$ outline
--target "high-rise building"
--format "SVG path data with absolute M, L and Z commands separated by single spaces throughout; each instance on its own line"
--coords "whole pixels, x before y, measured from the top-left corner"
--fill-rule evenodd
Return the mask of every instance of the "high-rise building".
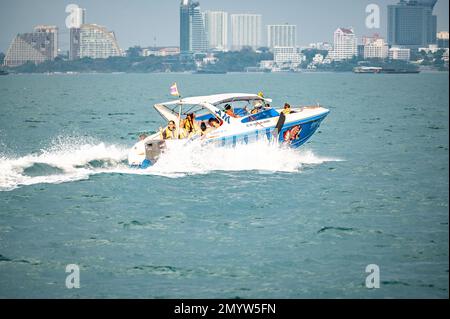
M 357 39 L 355 34 L 352 28 L 338 28 L 334 33 L 334 45 L 332 53 L 331 51 L 331 56 L 333 60 L 338 61 L 346 60 L 351 59 L 358 55 Z
M 206 33 L 204 20 L 198 2 L 190 0 L 182 0 L 180 6 L 180 49 L 182 53 L 189 53 L 206 52 L 208 48 L 207 34 Z
M 204 15 L 205 27 L 207 35 L 208 45 L 209 49 L 223 51 L 227 49 L 228 45 L 228 13 L 220 11 L 207 11 L 202 14 Z
M 425 46 L 436 43 L 437 23 L 437 17 L 433 13 L 433 9 L 437 1 L 438 0 L 401 0 L 397 5 L 388 5 L 388 43 L 391 45 L 403 46 L 411 48 L 416 48 Z
M 86 10 L 83 8 L 76 8 L 72 14 L 73 18 L 72 22 L 74 27 L 70 28 L 70 37 L 69 60 L 75 60 L 80 58 L 80 26 L 86 23 Z
M 262 32 L 262 16 L 258 14 L 231 14 L 231 42 L 232 50 L 240 50 L 245 47 L 251 47 L 252 49 L 256 49 L 261 46 Z
M 447 31 L 442 31 L 437 34 L 437 46 L 440 48 L 449 48 L 449 32 Z
M 380 59 L 384 59 L 388 58 L 389 51 L 389 47 L 385 40 L 377 35 L 372 36 L 374 37 L 364 37 L 363 40 L 363 55 L 364 59 L 373 59 L 375 58 Z
M 269 48 L 272 49 L 276 47 L 297 47 L 297 29 L 296 25 L 283 24 L 285 25 L 267 25 L 267 43 Z
M 389 49 L 389 59 L 394 60 L 400 60 L 409 61 L 410 59 L 411 51 L 412 50 L 408 48 L 404 48 L 394 47 Z
M 4 65 L 14 67 L 30 62 L 38 64 L 48 60 L 52 60 L 58 55 L 58 29 L 56 26 L 41 25 L 34 27 L 34 32 L 30 33 L 18 34 L 13 41 L 8 50 L 4 60 Z
M 70 28 L 70 39 L 69 58 L 71 60 L 75 60 L 80 58 L 80 28 Z
M 122 54 L 114 33 L 110 31 L 108 31 L 105 27 L 94 24 L 84 24 L 80 27 L 79 36 L 80 45 L 79 56 L 80 58 L 89 57 L 94 59 L 101 58 L 107 58 L 113 56 L 121 56 Z
M 82 25 L 86 23 L 86 9 L 78 7 L 74 9 L 73 10 L 71 14 L 72 20 L 72 22 L 74 28 L 78 28 Z

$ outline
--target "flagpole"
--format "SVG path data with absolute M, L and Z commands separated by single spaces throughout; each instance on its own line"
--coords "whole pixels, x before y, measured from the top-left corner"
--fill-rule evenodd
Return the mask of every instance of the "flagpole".
M 180 138 L 181 126 L 181 122 L 182 108 L 182 104 L 180 103 L 179 116 L 178 126 L 178 130 L 177 134 L 179 140 Z M 181 102 L 181 95 L 179 95 L 180 99 L 180 102 Z
M 178 87 L 176 82 L 171 86 L 170 91 L 171 95 L 177 95 L 179 99 L 179 117 L 177 127 L 177 137 L 179 140 L 180 136 L 181 128 L 182 104 L 182 97 L 178 90 Z

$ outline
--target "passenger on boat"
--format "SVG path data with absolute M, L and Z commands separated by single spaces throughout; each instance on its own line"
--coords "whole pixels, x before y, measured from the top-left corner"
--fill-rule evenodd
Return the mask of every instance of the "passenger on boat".
M 283 113 L 286 115 L 293 113 L 293 110 L 292 112 L 290 104 L 286 103 L 284 104 L 284 108 L 282 112 Z
M 252 114 L 256 114 L 260 112 L 260 110 L 261 112 L 263 108 L 263 104 L 259 101 L 256 101 L 255 105 L 254 103 L 254 108 L 252 109 L 250 113 Z
M 186 118 L 184 122 L 184 128 L 189 136 L 193 135 L 194 134 L 198 131 L 199 131 L 198 125 L 195 120 L 195 115 L 194 113 L 190 113 L 186 115 Z
M 189 134 L 188 133 L 186 129 L 185 130 L 186 124 L 187 119 L 182 119 L 180 120 L 179 129 L 178 138 L 181 139 L 187 138 Z
M 230 116 L 234 118 L 238 118 L 239 116 L 235 114 L 231 106 L 232 105 L 226 104 L 225 107 L 225 113 Z
M 176 137 L 176 125 L 174 121 L 172 120 L 168 122 L 168 126 L 163 130 L 161 130 L 161 135 L 162 139 L 166 140 L 169 139 L 175 139 Z
M 220 123 L 218 119 L 214 118 L 210 118 L 208 121 L 208 123 L 211 129 L 216 129 L 220 127 Z
M 208 129 L 206 124 L 204 123 L 206 122 L 201 122 L 200 127 L 200 135 L 203 136 L 208 133 Z

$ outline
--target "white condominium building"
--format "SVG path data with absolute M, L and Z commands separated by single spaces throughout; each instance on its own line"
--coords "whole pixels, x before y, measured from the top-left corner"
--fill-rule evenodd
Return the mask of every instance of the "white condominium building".
M 258 14 L 231 14 L 231 44 L 232 50 L 240 50 L 245 47 L 251 47 L 252 49 L 256 49 L 261 46 L 262 22 L 262 16 Z
M 228 13 L 220 11 L 207 11 L 202 14 L 204 15 L 205 27 L 207 35 L 209 48 L 210 49 L 222 51 L 227 50 L 228 44 Z
M 373 59 L 375 58 L 380 59 L 384 59 L 388 58 L 389 52 L 389 47 L 387 43 L 385 42 L 383 38 L 378 37 L 374 37 L 372 38 L 366 38 L 367 40 L 365 41 L 364 48 L 364 59 Z
M 274 55 L 274 61 L 278 66 L 289 65 L 293 67 L 296 67 L 301 64 L 302 60 L 302 54 L 300 53 L 300 49 L 296 47 L 276 47 L 273 49 Z
M 389 50 L 389 59 L 396 60 L 400 60 L 409 61 L 410 59 L 411 50 L 408 48 L 404 48 L 394 47 L 390 49 Z
M 89 57 L 94 59 L 101 58 L 107 58 L 113 56 L 121 56 L 122 54 L 116 39 L 114 33 L 107 30 L 105 27 L 94 24 L 85 24 L 80 27 L 80 58 Z
M 58 29 L 56 26 L 41 25 L 34 27 L 34 32 L 19 34 L 13 40 L 6 54 L 3 65 L 11 67 L 19 66 L 28 62 L 38 64 L 49 60 L 53 60 L 57 55 L 58 51 Z
M 297 47 L 297 29 L 296 25 L 283 24 L 285 25 L 267 25 L 267 43 L 269 48 L 272 49 L 276 47 Z
M 354 32 L 352 28 L 338 28 L 334 33 L 334 46 L 332 54 L 332 58 L 337 61 L 339 61 L 351 59 L 358 54 L 357 47 L 357 39 Z

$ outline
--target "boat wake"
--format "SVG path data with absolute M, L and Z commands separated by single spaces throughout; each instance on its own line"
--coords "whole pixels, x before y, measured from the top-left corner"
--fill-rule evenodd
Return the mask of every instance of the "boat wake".
M 233 148 L 218 147 L 211 145 L 206 146 L 195 143 L 175 146 L 166 151 L 155 165 L 145 170 L 130 168 L 126 162 L 129 146 L 110 144 L 73 138 L 58 138 L 46 149 L 20 157 L 0 154 L 0 191 L 8 191 L 22 186 L 47 183 L 55 184 L 89 179 L 92 175 L 110 173 L 149 175 L 157 175 L 176 178 L 194 174 L 206 174 L 216 171 L 249 171 L 272 172 L 301 172 L 303 165 L 315 165 L 338 160 L 315 155 L 311 150 L 294 150 L 263 142 L 246 145 L 239 145 Z

